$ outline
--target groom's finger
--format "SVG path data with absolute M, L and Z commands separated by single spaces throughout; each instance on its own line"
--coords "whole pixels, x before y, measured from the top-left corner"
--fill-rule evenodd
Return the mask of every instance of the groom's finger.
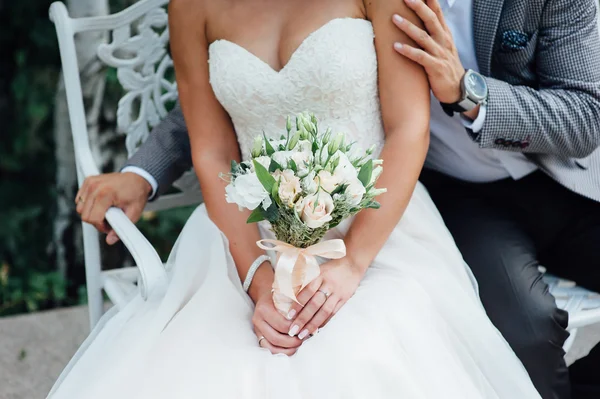
M 400 54 L 424 67 L 427 70 L 431 70 L 435 69 L 437 60 L 432 56 L 423 50 L 405 44 L 399 43 L 394 43 L 394 49 Z
M 426 0 L 427 2 L 428 7 L 432 10 L 437 17 L 444 30 L 449 31 L 449 29 L 447 26 L 439 0 Z
M 434 11 L 426 4 L 421 0 L 405 0 L 406 4 L 414 11 L 424 24 L 429 34 L 435 38 L 441 38 L 445 33 L 444 29 L 438 17 Z
M 429 54 L 436 55 L 440 52 L 440 47 L 427 32 L 413 24 L 413 23 L 405 19 L 398 15 L 394 15 L 393 20 L 394 24 L 416 43 L 423 49 L 429 53 Z

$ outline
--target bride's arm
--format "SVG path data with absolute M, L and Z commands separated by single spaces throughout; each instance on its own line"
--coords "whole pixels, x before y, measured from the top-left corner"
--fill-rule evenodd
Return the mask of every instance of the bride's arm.
M 370 0 L 365 2 L 367 15 L 374 27 L 378 63 L 380 99 L 386 139 L 381 155 L 384 162 L 383 172 L 376 186 L 387 188 L 388 192 L 380 196 L 381 208 L 377 210 L 364 210 L 357 215 L 345 239 L 348 254 L 345 258 L 327 262 L 321 268 L 321 275 L 298 294 L 298 301 L 305 306 L 294 305 L 290 316 L 298 315 L 294 320 L 289 334 L 300 333 L 299 338 L 303 339 L 313 333 L 338 311 L 355 292 L 362 277 L 387 240 L 402 216 L 412 195 L 424 162 L 429 143 L 430 96 L 428 83 L 424 70 L 419 66 L 396 54 L 393 46 L 396 42 L 414 44 L 393 25 L 392 16 L 398 14 L 419 26 L 421 22 L 402 0 Z
M 206 13 L 200 0 L 172 0 L 169 7 L 169 25 L 172 51 L 180 100 L 186 124 L 189 131 L 194 169 L 199 179 L 207 211 L 211 219 L 228 238 L 230 250 L 234 259 L 241 281 L 245 278 L 250 266 L 256 258 L 264 253 L 255 244 L 260 239 L 257 224 L 246 224 L 249 212 L 239 212 L 236 205 L 225 202 L 225 182 L 218 176 L 230 169 L 231 160 L 240 161 L 239 147 L 231 120 L 216 98 L 209 82 L 208 57 L 208 41 L 206 35 Z M 273 306 L 270 293 L 274 276 L 272 268 L 262 265 L 255 274 L 249 293 L 256 304 L 254 323 L 257 334 L 264 335 L 270 344 L 279 347 L 296 348 L 300 343 L 284 334 L 289 328 L 289 322 L 278 313 Z M 198 267 L 202 267 L 202 254 L 198 253 Z M 290 352 L 276 348 L 274 352 Z
M 430 93 L 426 75 L 422 67 L 402 57 L 398 57 L 393 48 L 394 42 L 413 44 L 408 37 L 396 29 L 392 21 L 392 16 L 396 13 L 421 27 L 421 22 L 402 0 L 373 0 L 367 2 L 367 15 L 374 25 L 378 63 L 380 100 L 385 133 L 385 144 L 380 157 L 384 160 L 383 172 L 376 186 L 387 188 L 388 192 L 378 197 L 382 207 L 378 210 L 366 210 L 357 215 L 345 239 L 347 254 L 351 262 L 364 273 L 382 247 L 401 218 L 409 202 L 423 166 L 429 143 Z
M 202 9 L 202 1 L 184 1 L 172 1 L 169 10 L 170 39 L 181 106 L 189 133 L 194 168 L 200 182 L 207 211 L 211 219 L 228 238 L 230 247 L 240 278 L 244 279 L 249 268 L 255 259 L 263 253 L 256 245 L 256 241 L 260 239 L 257 224 L 247 224 L 248 211 L 239 212 L 236 205 L 225 202 L 225 183 L 220 177 L 220 173 L 228 172 L 232 160 L 240 161 L 239 147 L 230 118 L 216 98 L 209 83 L 208 58 L 208 45 L 205 32 L 204 13 Z M 271 290 L 273 271 L 268 267 L 260 267 L 251 286 L 256 294 L 262 290 Z

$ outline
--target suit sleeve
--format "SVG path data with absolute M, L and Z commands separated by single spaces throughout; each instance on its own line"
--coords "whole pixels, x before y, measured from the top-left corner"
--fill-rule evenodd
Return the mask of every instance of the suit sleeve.
M 193 167 L 189 137 L 180 105 L 177 103 L 175 107 L 160 124 L 153 129 L 145 143 L 139 149 L 128 161 L 126 165 L 139 168 L 150 174 L 158 184 L 157 193 L 150 199 L 155 199 L 169 189 L 176 180 Z
M 597 22 L 597 8 L 594 0 L 580 0 L 575 3 L 567 0 L 549 0 L 543 11 L 536 50 L 535 62 L 539 85 L 535 88 L 514 85 L 492 78 L 487 78 L 489 93 L 486 118 L 481 131 L 472 135 L 482 148 L 491 148 L 529 153 L 550 154 L 563 157 L 584 158 L 600 146 L 600 35 Z M 506 144 L 508 140 L 515 144 L 519 145 Z

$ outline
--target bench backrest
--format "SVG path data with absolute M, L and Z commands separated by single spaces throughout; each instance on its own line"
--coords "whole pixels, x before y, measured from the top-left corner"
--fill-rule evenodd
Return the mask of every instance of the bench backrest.
M 78 33 L 96 31 L 106 32 L 107 41 L 100 44 L 96 50 L 97 58 L 104 67 L 113 69 L 124 94 L 119 100 L 116 112 L 118 133 L 126 135 L 125 144 L 128 156 L 133 155 L 150 134 L 152 128 L 158 125 L 167 114 L 169 109 L 177 99 L 177 86 L 174 80 L 173 63 L 168 50 L 169 46 L 168 16 L 166 8 L 169 0 L 141 0 L 120 13 L 99 17 L 69 19 L 60 24 L 64 32 L 57 32 L 73 41 L 73 35 Z M 65 72 L 65 84 L 69 101 L 69 112 L 72 126 L 80 183 L 86 176 L 98 174 L 98 166 L 94 164 L 89 145 L 90 140 L 86 124 L 77 57 L 74 44 L 73 51 L 62 51 L 62 61 Z M 183 193 L 162 197 L 147 207 L 153 210 L 159 210 L 202 202 L 195 174 L 190 172 L 174 185 Z M 61 17 L 62 12 L 54 12 L 53 18 Z

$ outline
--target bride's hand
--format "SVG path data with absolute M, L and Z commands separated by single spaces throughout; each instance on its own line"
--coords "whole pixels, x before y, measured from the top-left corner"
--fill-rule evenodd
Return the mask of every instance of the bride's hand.
M 290 328 L 291 322 L 288 320 L 275 308 L 270 290 L 265 290 L 257 295 L 255 303 L 255 311 L 252 320 L 255 332 L 259 341 L 259 346 L 267 349 L 273 354 L 278 354 L 282 353 L 290 356 L 294 354 L 301 345 L 302 341 L 295 337 L 291 337 L 287 334 Z
M 299 302 L 305 306 L 294 304 L 287 318 L 294 320 L 289 331 L 290 336 L 297 336 L 301 340 L 316 333 L 328 320 L 336 314 L 339 310 L 354 294 L 364 274 L 347 258 L 342 259 L 332 260 L 322 265 L 320 276 L 303 289 L 297 296 Z

